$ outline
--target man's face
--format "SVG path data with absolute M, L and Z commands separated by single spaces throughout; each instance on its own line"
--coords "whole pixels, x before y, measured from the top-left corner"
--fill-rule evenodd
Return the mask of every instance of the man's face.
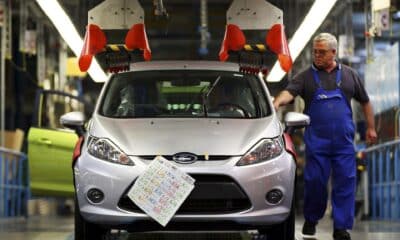
M 329 48 L 328 43 L 324 41 L 319 41 L 314 43 L 313 48 L 314 63 L 317 67 L 321 69 L 325 69 L 330 66 L 331 66 L 335 59 L 336 54 L 336 50 L 334 49 Z

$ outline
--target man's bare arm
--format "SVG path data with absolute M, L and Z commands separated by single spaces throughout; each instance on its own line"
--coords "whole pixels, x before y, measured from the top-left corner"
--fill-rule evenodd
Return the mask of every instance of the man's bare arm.
M 274 99 L 273 103 L 275 110 L 278 110 L 280 106 L 286 105 L 294 99 L 294 97 L 289 91 L 285 90 L 284 90 L 280 92 L 278 96 Z
M 377 138 L 377 134 L 375 128 L 375 123 L 373 110 L 372 106 L 373 105 L 369 102 L 362 104 L 362 107 L 367 124 L 366 137 L 366 139 L 367 143 L 371 144 L 376 142 Z

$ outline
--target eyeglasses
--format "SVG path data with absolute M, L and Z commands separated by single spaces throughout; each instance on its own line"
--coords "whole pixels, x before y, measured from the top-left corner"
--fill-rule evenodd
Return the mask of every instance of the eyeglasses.
M 313 51 L 314 55 L 318 55 L 316 54 L 321 55 L 325 55 L 330 51 L 332 50 L 328 49 L 330 50 L 324 49 L 313 49 Z

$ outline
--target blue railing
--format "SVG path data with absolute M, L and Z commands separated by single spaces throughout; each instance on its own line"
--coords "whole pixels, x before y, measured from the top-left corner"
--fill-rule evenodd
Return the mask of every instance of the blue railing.
M 6 217 L 27 216 L 27 202 L 30 196 L 28 171 L 27 158 L 25 154 L 8 149 L 0 147 L 0 217 Z
M 371 147 L 365 150 L 367 163 L 367 175 L 363 181 L 368 181 L 364 184 L 365 188 L 364 191 L 365 196 L 364 199 L 366 207 L 363 212 L 368 215 L 373 219 L 378 220 L 391 220 L 400 221 L 400 140 L 393 141 Z

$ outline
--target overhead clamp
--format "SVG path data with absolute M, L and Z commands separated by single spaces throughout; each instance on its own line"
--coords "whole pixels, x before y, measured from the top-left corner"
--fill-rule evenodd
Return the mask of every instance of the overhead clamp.
M 79 67 L 82 72 L 86 72 L 90 67 L 93 57 L 96 56 L 102 68 L 110 72 L 114 73 L 128 70 L 131 63 L 139 61 L 147 61 L 151 60 L 151 51 L 149 46 L 144 24 L 144 13 L 142 8 L 137 0 L 106 0 L 91 10 L 89 12 L 89 23 L 86 30 L 83 47 L 79 59 Z M 108 45 L 106 35 L 102 29 L 107 30 L 123 30 L 128 29 L 126 22 L 132 22 L 134 23 L 128 31 L 124 40 L 124 44 L 112 44 Z
M 271 56 L 276 55 L 282 69 L 287 73 L 291 68 L 293 63 L 290 54 L 282 22 L 282 11 L 271 4 L 262 0 L 255 0 L 251 1 L 241 0 L 234 0 L 227 13 L 227 23 L 224 37 L 219 54 L 220 61 L 234 61 L 239 63 L 240 71 L 249 74 L 257 74 L 261 71 L 264 75 L 268 74 L 269 63 L 271 62 Z M 264 43 L 256 44 L 247 44 L 245 35 L 242 30 L 267 30 L 267 34 Z

